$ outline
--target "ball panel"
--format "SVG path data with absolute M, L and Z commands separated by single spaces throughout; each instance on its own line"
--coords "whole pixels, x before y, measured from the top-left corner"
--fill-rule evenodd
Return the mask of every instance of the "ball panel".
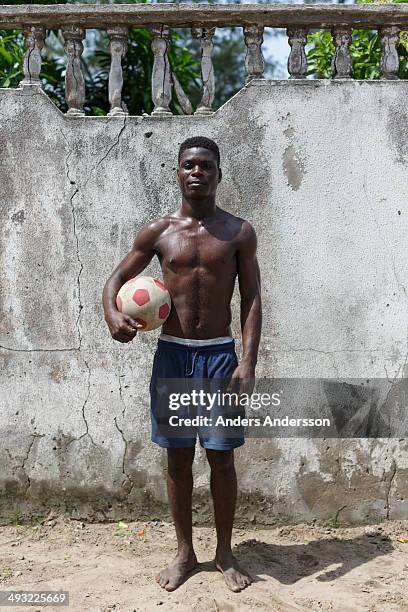
M 159 318 L 162 319 L 166 319 L 170 311 L 169 305 L 168 304 L 164 304 L 160 306 L 159 311 Z
M 116 298 L 116 303 L 117 309 L 121 312 L 123 312 L 123 302 L 121 296 L 118 294 Z
M 135 291 L 132 297 L 132 298 L 137 305 L 142 306 L 148 302 L 149 302 L 150 298 L 149 292 L 145 289 L 140 288 Z
M 164 284 L 160 279 L 156 278 L 155 277 L 154 282 L 158 287 L 159 287 L 164 290 L 166 290 L 166 288 Z

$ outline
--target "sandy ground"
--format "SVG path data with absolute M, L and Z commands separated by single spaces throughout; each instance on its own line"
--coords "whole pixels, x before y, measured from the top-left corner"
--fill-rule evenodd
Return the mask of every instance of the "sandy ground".
M 0 573 L 0 590 L 64 590 L 70 593 L 70 610 L 115 611 L 148 611 L 153 610 L 201 612 L 263 611 L 280 612 L 320 610 L 347 612 L 367 611 L 371 612 L 408 611 L 408 543 L 397 542 L 399 534 L 408 530 L 408 521 L 388 522 L 366 530 L 362 527 L 329 529 L 323 526 L 303 525 L 270 529 L 234 530 L 234 553 L 255 578 L 255 583 L 240 593 L 232 593 L 225 587 L 222 576 L 213 566 L 212 559 L 215 542 L 213 528 L 194 528 L 195 545 L 200 567 L 176 592 L 166 593 L 155 583 L 154 576 L 174 554 L 176 542 L 172 524 L 155 521 L 145 523 L 85 524 L 81 522 L 49 518 L 43 524 L 0 527 L 1 568 Z M 0 608 L 14 610 L 63 610 L 68 608 L 33 607 Z

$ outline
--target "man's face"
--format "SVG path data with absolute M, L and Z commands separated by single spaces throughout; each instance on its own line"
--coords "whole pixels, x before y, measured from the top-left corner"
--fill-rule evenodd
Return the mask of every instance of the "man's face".
M 177 172 L 177 178 L 182 194 L 190 199 L 205 199 L 215 194 L 218 184 L 221 179 L 221 171 L 218 165 L 216 156 L 213 151 L 199 147 L 193 147 L 183 151 L 180 158 L 179 166 Z

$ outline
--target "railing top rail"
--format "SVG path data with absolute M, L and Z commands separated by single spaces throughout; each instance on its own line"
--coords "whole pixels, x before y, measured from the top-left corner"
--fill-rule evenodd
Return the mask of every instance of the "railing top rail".
M 300 24 L 323 28 L 339 25 L 347 25 L 355 28 L 388 26 L 393 25 L 408 26 L 408 4 L 344 5 L 290 5 L 278 4 L 274 5 L 256 4 L 233 5 L 183 4 L 112 4 L 108 5 L 92 4 L 65 4 L 61 5 L 0 5 L 0 29 L 21 28 L 34 25 L 57 28 L 72 24 L 88 28 L 104 28 L 112 24 L 138 28 L 160 23 L 175 27 L 182 27 L 194 25 L 207 27 L 240 26 L 255 24 L 272 27 L 285 27 Z

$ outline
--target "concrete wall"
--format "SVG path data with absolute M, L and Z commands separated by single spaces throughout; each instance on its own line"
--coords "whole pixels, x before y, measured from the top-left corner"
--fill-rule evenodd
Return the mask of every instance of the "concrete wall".
M 157 332 L 142 334 L 130 345 L 114 343 L 102 318 L 101 293 L 106 278 L 131 246 L 135 232 L 149 220 L 178 207 L 179 197 L 174 175 L 178 144 L 191 135 L 209 135 L 220 144 L 224 177 L 219 189 L 219 205 L 250 220 L 258 232 L 265 316 L 258 376 L 315 377 L 407 377 L 408 207 L 408 82 L 337 82 L 329 81 L 254 81 L 211 117 L 65 118 L 40 90 L 0 89 L 1 188 L 0 353 L 1 365 L 0 520 L 14 520 L 16 511 L 23 515 L 44 513 L 56 505 L 75 517 L 108 518 L 166 515 L 165 452 L 150 442 L 148 382 Z M 324 518 L 346 504 L 340 517 L 351 522 L 408 516 L 408 456 L 406 440 L 290 439 L 249 440 L 236 454 L 241 490 L 238 515 L 263 524 Z M 209 475 L 204 453 L 198 449 L 195 466 L 195 515 L 199 523 L 210 518 Z M 234 333 L 239 338 L 238 300 L 234 297 Z M 147 272 L 160 272 L 156 262 Z

